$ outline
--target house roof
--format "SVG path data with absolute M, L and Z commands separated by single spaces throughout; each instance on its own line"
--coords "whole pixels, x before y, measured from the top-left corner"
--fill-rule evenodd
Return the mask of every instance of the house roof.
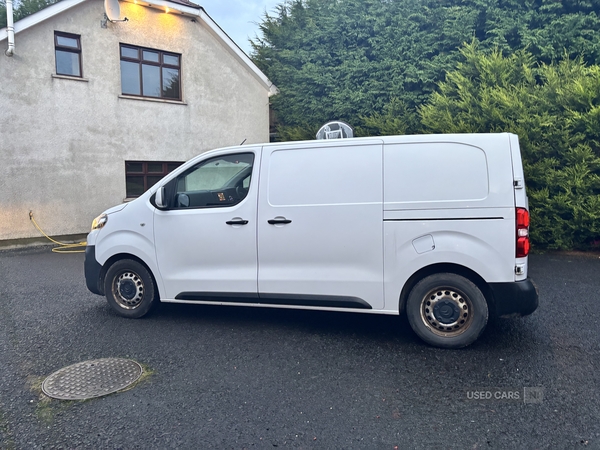
M 183 15 L 199 18 L 205 24 L 212 35 L 223 44 L 226 50 L 239 62 L 249 70 L 256 79 L 262 83 L 269 92 L 270 96 L 279 93 L 278 89 L 252 61 L 246 54 L 222 29 L 206 12 L 202 7 L 187 0 L 143 0 L 150 7 L 163 9 L 168 7 L 171 12 L 176 11 Z M 27 17 L 14 23 L 14 29 L 15 35 L 27 29 L 66 11 L 88 0 L 62 0 Z M 6 40 L 8 35 L 6 27 L 0 30 L 0 42 Z M 136 0 L 120 0 L 132 3 Z
M 178 4 L 185 6 L 188 6 L 193 8 L 200 9 L 201 7 L 201 6 L 187 0 L 169 0 L 170 2 Z

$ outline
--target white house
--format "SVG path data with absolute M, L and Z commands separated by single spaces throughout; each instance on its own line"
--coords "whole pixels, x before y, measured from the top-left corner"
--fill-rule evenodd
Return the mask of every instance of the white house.
M 40 236 L 29 220 L 29 211 L 49 235 L 68 235 L 88 232 L 92 219 L 106 208 L 137 196 L 180 163 L 200 153 L 214 148 L 245 143 L 267 142 L 269 138 L 269 98 L 277 89 L 201 7 L 185 0 L 120 1 L 120 21 L 106 20 L 103 0 L 64 0 L 14 24 L 14 52 L 12 56 L 4 55 L 10 44 L 6 27 L 0 30 L 0 210 L 0 242 Z

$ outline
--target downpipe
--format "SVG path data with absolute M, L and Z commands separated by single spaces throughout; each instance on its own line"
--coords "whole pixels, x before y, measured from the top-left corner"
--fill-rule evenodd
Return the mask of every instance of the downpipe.
M 15 45 L 14 34 L 13 11 L 13 0 L 6 0 L 7 27 L 8 48 L 5 52 L 5 55 L 11 57 L 14 55 Z

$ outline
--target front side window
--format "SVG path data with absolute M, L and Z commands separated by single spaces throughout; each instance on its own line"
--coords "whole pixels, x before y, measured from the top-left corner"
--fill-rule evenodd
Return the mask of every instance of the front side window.
M 181 55 L 157 50 L 121 44 L 120 49 L 121 80 L 122 94 L 135 96 L 181 100 L 180 70 L 181 66 Z
M 138 197 L 141 195 L 166 175 L 182 164 L 182 162 L 141 161 L 125 161 L 126 183 L 126 198 L 133 198 Z
M 173 208 L 200 208 L 232 206 L 240 202 L 247 196 L 251 181 L 254 153 L 244 153 L 240 154 L 224 155 L 212 158 L 202 162 L 184 173 L 175 180 L 174 198 L 171 203 Z
M 81 47 L 80 36 L 72 34 L 55 31 L 54 35 L 55 49 L 56 71 L 56 75 L 64 75 L 78 77 L 82 77 L 81 60 Z

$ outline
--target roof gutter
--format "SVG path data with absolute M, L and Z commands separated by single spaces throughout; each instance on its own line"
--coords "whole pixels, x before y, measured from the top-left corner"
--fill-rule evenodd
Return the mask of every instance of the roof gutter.
M 8 47 L 5 52 L 6 56 L 12 57 L 14 55 L 15 43 L 14 35 L 13 12 L 13 0 L 6 0 L 7 27 Z

